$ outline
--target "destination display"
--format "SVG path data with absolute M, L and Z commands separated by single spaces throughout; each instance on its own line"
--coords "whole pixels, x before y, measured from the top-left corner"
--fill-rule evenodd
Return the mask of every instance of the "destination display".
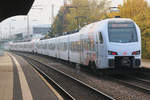
M 109 27 L 113 28 L 122 27 L 135 27 L 133 23 L 109 23 Z

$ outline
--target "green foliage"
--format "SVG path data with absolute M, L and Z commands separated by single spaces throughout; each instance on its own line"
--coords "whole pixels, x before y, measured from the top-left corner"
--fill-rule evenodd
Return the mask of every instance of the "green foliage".
M 62 32 L 64 32 L 74 30 L 84 26 L 85 25 L 99 20 L 103 19 L 104 15 L 106 11 L 107 10 L 108 10 L 110 6 L 110 2 L 107 0 L 70 0 L 71 3 L 68 5 L 62 6 L 57 16 L 56 17 L 54 22 L 52 26 L 52 31 L 48 34 L 52 36 L 62 34 Z
M 143 53 L 142 51 L 143 54 L 144 59 L 145 58 L 149 58 L 150 60 L 150 45 L 149 47 L 150 41 L 150 27 L 149 29 L 145 29 L 143 33 L 142 34 L 142 47 Z

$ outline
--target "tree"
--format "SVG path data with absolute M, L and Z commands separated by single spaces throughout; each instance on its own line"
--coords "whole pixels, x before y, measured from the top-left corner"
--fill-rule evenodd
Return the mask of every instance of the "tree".
M 111 3 L 107 0 L 70 0 L 71 3 L 68 5 L 66 5 L 62 6 L 57 16 L 56 17 L 52 26 L 52 33 L 50 34 L 62 34 L 62 32 L 64 32 L 74 30 L 80 28 L 78 27 L 83 27 L 85 25 L 102 19 L 107 9 L 108 10 L 110 6 L 109 4 Z

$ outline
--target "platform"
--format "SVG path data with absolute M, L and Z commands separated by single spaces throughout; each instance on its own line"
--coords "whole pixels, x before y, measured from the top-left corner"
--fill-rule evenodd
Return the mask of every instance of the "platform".
M 27 63 L 24 59 L 18 56 L 9 54 L 10 53 L 5 53 L 4 56 L 0 56 L 0 100 L 63 100 L 63 99 L 52 86 L 48 84 L 46 80 L 35 70 L 34 70 L 32 66 Z

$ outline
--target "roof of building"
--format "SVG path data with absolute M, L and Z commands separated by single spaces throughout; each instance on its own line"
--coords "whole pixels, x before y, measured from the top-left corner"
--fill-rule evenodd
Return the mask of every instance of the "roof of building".
M 29 11 L 34 1 L 35 0 L 0 0 L 0 22 L 9 17 L 19 15 L 26 15 Z

